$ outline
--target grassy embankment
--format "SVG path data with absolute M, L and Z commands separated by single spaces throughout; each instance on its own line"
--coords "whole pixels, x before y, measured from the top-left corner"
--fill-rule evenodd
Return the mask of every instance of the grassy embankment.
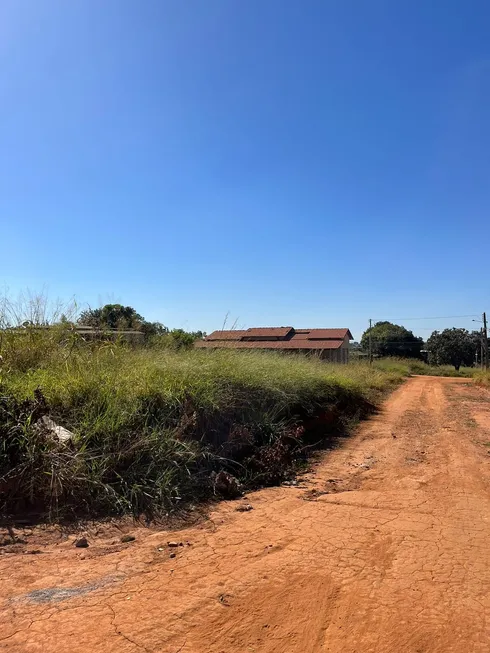
M 287 477 L 313 444 L 333 430 L 338 430 L 367 414 L 386 391 L 402 381 L 404 371 L 363 365 L 335 366 L 301 357 L 259 352 L 205 351 L 173 351 L 166 349 L 132 349 L 122 344 L 87 344 L 62 331 L 56 336 L 36 333 L 1 340 L 0 387 L 0 511 L 11 513 L 33 510 L 53 518 L 82 515 L 168 512 L 185 503 L 213 494 L 213 472 L 227 470 L 248 487 L 275 483 Z M 63 445 L 35 425 L 44 414 L 76 434 L 72 442 Z

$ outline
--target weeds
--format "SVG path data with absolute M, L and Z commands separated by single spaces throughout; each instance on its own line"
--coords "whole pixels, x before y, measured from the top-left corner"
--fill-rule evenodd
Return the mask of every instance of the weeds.
M 474 375 L 475 383 L 482 386 L 486 387 L 490 386 L 490 371 L 481 370 L 477 370 Z
M 397 370 L 371 369 L 362 363 L 345 366 L 328 365 L 318 360 L 263 352 L 205 351 L 175 351 L 156 348 L 133 348 L 123 343 L 85 343 L 63 328 L 25 335 L 11 335 L 2 342 L 0 376 L 0 437 L 0 499 L 3 512 L 35 511 L 53 519 L 96 514 L 144 513 L 148 516 L 174 510 L 187 501 L 208 496 L 213 492 L 212 474 L 224 470 L 236 476 L 245 487 L 273 484 L 287 477 L 312 446 L 331 432 L 369 413 L 384 392 L 401 381 L 403 375 Z M 45 415 L 75 434 L 72 440 L 64 444 L 40 427 L 39 419 Z

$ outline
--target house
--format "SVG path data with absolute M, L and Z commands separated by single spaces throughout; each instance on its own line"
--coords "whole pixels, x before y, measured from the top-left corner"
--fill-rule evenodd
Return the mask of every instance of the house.
M 266 327 L 264 328 L 250 328 L 246 330 L 221 330 L 215 331 L 202 340 L 196 341 L 195 347 L 209 349 L 223 348 L 232 349 L 260 349 L 287 352 L 299 352 L 316 355 L 322 359 L 332 362 L 347 363 L 349 358 L 349 341 L 353 339 L 350 329 L 295 329 L 291 327 Z

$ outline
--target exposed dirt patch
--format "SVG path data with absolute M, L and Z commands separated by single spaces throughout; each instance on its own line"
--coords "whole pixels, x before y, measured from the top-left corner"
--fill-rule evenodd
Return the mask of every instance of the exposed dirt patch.
M 74 534 L 53 530 L 42 540 L 34 529 L 15 530 L 14 535 L 27 543 L 8 541 L 0 552 L 0 649 L 15 653 L 45 651 L 89 653 L 361 653 L 488 653 L 490 636 L 490 457 L 482 443 L 490 441 L 490 392 L 457 379 L 419 377 L 411 379 L 387 401 L 383 411 L 367 423 L 343 447 L 319 457 L 298 484 L 261 490 L 240 501 L 224 502 L 214 507 L 209 519 L 177 532 L 128 524 L 119 532 L 113 524 Z M 89 548 L 75 548 L 74 538 L 87 537 Z M 129 531 L 134 539 L 121 543 L 121 537 Z M 238 511 L 239 505 L 254 507 Z

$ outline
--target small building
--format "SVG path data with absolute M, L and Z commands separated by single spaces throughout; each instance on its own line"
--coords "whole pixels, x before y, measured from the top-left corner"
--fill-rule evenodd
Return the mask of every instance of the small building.
M 236 349 L 257 349 L 287 352 L 298 352 L 315 355 L 322 359 L 332 362 L 347 363 L 349 359 L 349 341 L 353 339 L 351 332 L 348 328 L 336 329 L 295 329 L 291 327 L 267 327 L 263 328 L 250 328 L 246 330 L 222 330 L 214 331 L 203 340 L 195 341 L 195 348 L 215 349 L 219 348 Z

